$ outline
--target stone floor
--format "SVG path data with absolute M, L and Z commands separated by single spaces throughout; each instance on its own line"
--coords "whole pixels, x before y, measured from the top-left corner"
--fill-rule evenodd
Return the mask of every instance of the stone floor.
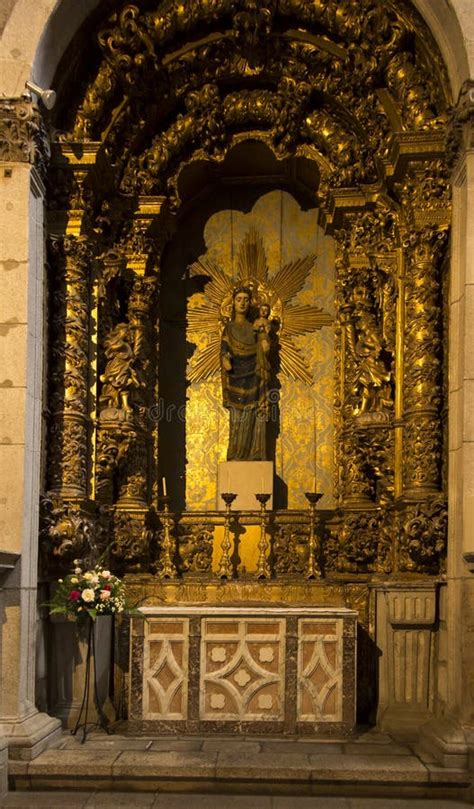
M 145 793 L 139 794 L 103 792 L 97 793 L 57 792 L 48 792 L 10 793 L 0 804 L 3 809 L 113 809 L 183 809 L 464 809 L 472 809 L 474 804 L 442 799 L 355 798 L 327 797 L 322 796 L 304 797 L 290 797 L 254 795 L 240 796 L 198 794 L 186 795 Z
M 83 746 L 78 738 L 65 733 L 55 748 L 47 750 L 30 762 L 10 761 L 10 792 L 0 805 L 6 809 L 63 809 L 141 809 L 293 809 L 407 809 L 437 809 L 474 808 L 471 774 L 461 770 L 442 768 L 425 756 L 379 732 L 370 731 L 351 741 L 334 741 L 237 737 L 187 737 L 181 736 L 137 737 L 91 733 Z

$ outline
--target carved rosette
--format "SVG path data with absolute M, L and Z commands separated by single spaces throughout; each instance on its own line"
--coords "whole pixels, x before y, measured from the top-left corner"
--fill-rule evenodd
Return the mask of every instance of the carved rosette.
M 90 421 L 89 417 L 90 279 L 92 252 L 87 238 L 67 236 L 63 239 L 53 241 L 51 252 L 54 274 L 51 280 L 55 291 L 51 321 L 50 360 L 50 415 L 49 471 L 51 490 L 65 497 L 87 497 L 87 465 Z
M 445 239 L 446 231 L 429 226 L 413 234 L 406 252 L 408 263 L 405 291 L 404 376 L 403 383 L 404 411 L 404 465 L 403 472 L 404 492 L 406 496 L 419 498 L 428 493 L 439 491 L 441 483 L 441 429 L 440 414 L 442 389 L 441 300 L 439 258 Z

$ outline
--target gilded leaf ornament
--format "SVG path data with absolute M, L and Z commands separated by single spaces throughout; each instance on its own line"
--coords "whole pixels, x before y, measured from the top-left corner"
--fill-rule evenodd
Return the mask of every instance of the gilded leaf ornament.
M 316 256 L 312 255 L 287 263 L 274 274 L 270 275 L 263 238 L 255 228 L 250 228 L 239 246 L 237 261 L 238 272 L 235 278 L 229 275 L 206 254 L 190 266 L 190 276 L 202 276 L 210 278 L 204 289 L 204 300 L 190 307 L 188 314 L 188 326 L 191 339 L 193 333 L 207 336 L 207 347 L 197 351 L 190 364 L 188 379 L 195 383 L 216 377 L 220 372 L 220 343 L 224 324 L 231 318 L 233 290 L 241 284 L 252 290 L 252 302 L 255 307 L 267 302 L 270 307 L 270 319 L 278 336 L 279 362 L 281 374 L 311 386 L 313 378 L 303 355 L 292 339 L 332 323 L 332 316 L 321 308 L 311 305 L 289 306 L 291 301 L 303 288 L 317 261 Z

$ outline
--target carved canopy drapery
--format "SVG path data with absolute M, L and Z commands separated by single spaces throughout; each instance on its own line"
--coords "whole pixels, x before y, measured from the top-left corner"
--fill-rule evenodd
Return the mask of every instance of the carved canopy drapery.
M 187 166 L 204 166 L 215 179 L 225 181 L 227 158 L 237 144 L 262 142 L 282 168 L 276 183 L 299 184 L 296 160 L 310 161 L 316 168 L 305 190 L 318 210 L 320 223 L 336 241 L 336 394 L 335 398 L 337 511 L 328 518 L 324 566 L 327 576 L 439 572 L 445 550 L 443 346 L 444 273 L 450 205 L 445 159 L 445 139 L 450 99 L 446 73 L 434 40 L 410 2 L 378 0 L 195 0 L 182 2 L 121 4 L 98 24 L 87 63 L 81 62 L 82 89 L 71 99 L 67 70 L 58 72 L 59 101 L 49 183 L 50 282 L 55 291 L 50 315 L 48 510 L 44 531 L 45 543 L 62 548 L 56 522 L 82 518 L 95 532 L 97 506 L 117 563 L 127 570 L 159 569 L 160 527 L 149 508 L 158 504 L 159 448 L 157 425 L 147 416 L 158 395 L 160 257 L 184 205 L 191 205 L 194 190 L 182 182 Z M 278 541 L 275 571 L 290 570 L 284 550 L 288 543 Z M 305 533 L 289 526 L 277 535 L 304 538 Z

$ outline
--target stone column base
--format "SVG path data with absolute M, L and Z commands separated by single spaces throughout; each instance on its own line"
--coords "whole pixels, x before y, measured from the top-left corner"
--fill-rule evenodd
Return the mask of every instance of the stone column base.
M 389 706 L 384 711 L 383 707 L 379 712 L 378 726 L 382 731 L 387 732 L 404 741 L 413 741 L 419 738 L 419 729 L 432 718 L 430 712 L 421 708 L 402 706 Z
M 0 722 L 0 736 L 4 738 L 8 746 L 8 755 L 10 759 L 21 760 L 32 760 L 62 736 L 61 722 L 45 713 L 37 712 L 27 717 L 14 720 Z
M 420 728 L 432 717 L 431 710 L 433 687 L 433 673 L 432 660 L 437 610 L 437 585 L 430 582 L 398 583 L 383 583 L 377 587 L 377 644 L 381 653 L 379 665 L 379 705 L 377 717 L 377 726 L 396 735 L 401 739 L 409 741 L 418 738 Z
M 7 793 L 8 789 L 8 744 L 6 738 L 0 738 L 0 799 Z
M 474 766 L 474 735 L 470 744 L 464 729 L 454 719 L 433 719 L 420 729 L 418 749 L 429 752 L 442 766 L 461 769 L 466 769 L 469 765 L 469 754 L 471 750 L 471 767 Z

